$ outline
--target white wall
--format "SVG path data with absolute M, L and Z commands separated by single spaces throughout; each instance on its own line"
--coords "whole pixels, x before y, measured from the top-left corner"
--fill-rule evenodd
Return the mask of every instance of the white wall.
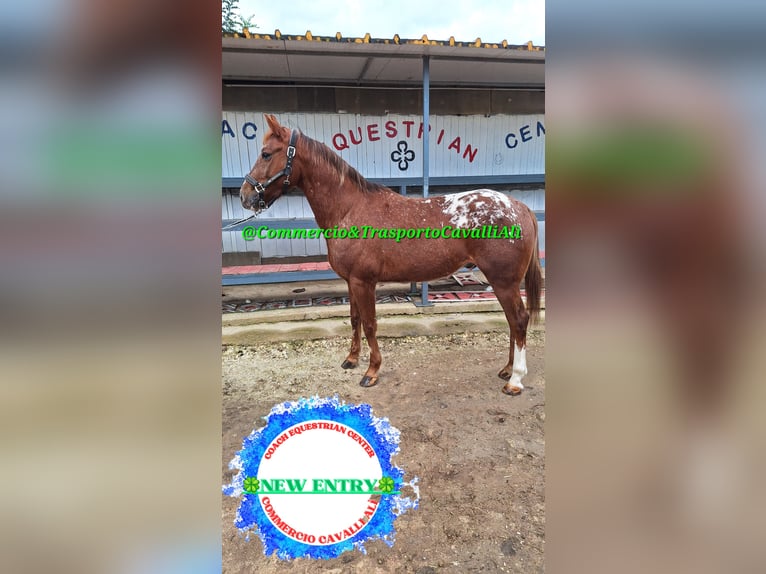
M 430 176 L 459 176 L 542 174 L 545 170 L 545 140 L 544 115 L 486 116 L 432 116 L 430 138 Z M 384 178 L 422 176 L 422 138 L 421 123 L 417 116 L 367 116 L 344 114 L 296 114 L 277 114 L 278 121 L 288 127 L 297 128 L 310 137 L 326 144 L 365 176 Z M 242 177 L 249 172 L 258 156 L 267 127 L 260 112 L 224 112 L 222 124 L 222 153 L 223 177 Z M 390 156 L 400 157 L 398 145 L 408 155 L 415 154 L 411 161 L 397 161 Z

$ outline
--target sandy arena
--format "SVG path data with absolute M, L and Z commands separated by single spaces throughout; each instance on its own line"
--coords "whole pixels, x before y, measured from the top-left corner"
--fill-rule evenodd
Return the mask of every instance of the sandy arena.
M 240 499 L 223 496 L 223 572 L 272 573 L 279 572 L 388 573 L 543 572 L 545 518 L 544 507 L 544 328 L 538 327 L 528 334 L 526 391 L 518 398 L 501 394 L 503 383 L 495 374 L 507 361 L 509 338 L 507 333 L 457 334 L 443 336 L 388 338 L 380 339 L 383 362 L 380 384 L 367 390 L 357 386 L 368 357 L 364 343 L 359 368 L 349 372 L 339 368 L 348 350 L 349 338 L 264 344 L 249 347 L 225 346 L 223 352 L 223 484 L 233 476 L 227 465 L 251 430 L 264 426 L 263 418 L 274 404 L 307 396 L 338 396 L 347 403 L 370 403 L 376 416 L 386 416 L 401 432 L 401 451 L 394 461 L 407 472 L 405 479 L 419 477 L 420 507 L 396 520 L 396 541 L 392 549 L 380 540 L 367 544 L 367 555 L 355 550 L 330 561 L 300 559 L 290 562 L 264 556 L 260 539 L 253 537 L 247 542 L 233 524 Z

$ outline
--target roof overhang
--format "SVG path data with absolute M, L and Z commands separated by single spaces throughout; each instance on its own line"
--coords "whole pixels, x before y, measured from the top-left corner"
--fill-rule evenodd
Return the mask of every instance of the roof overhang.
M 422 82 L 423 56 L 430 56 L 430 86 L 544 89 L 545 79 L 544 69 L 545 51 L 531 46 L 473 45 L 453 45 L 411 41 L 404 43 L 393 43 L 261 38 L 223 37 L 222 42 L 222 66 L 224 83 L 280 83 L 298 85 L 366 85 L 394 86 L 405 85 L 420 86 Z

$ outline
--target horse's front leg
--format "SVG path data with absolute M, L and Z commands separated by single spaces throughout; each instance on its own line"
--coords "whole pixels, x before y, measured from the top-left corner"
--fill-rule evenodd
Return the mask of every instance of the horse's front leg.
M 376 337 L 377 325 L 375 309 L 375 291 L 376 283 L 351 278 L 349 282 L 350 297 L 357 309 L 370 350 L 370 362 L 368 368 L 360 382 L 361 387 L 373 387 L 378 381 L 378 374 L 382 361 Z
M 358 307 L 355 302 L 355 298 L 349 286 L 350 314 L 350 320 L 352 328 L 352 339 L 350 351 L 347 357 L 341 365 L 343 369 L 351 369 L 357 367 L 361 346 L 360 315 Z

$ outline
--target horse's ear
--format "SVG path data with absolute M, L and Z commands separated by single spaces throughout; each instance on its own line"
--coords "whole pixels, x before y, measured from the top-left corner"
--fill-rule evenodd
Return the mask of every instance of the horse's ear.
M 265 114 L 264 116 L 268 126 L 273 135 L 280 139 L 286 139 L 284 134 L 286 130 L 279 123 L 275 116 L 270 114 Z

